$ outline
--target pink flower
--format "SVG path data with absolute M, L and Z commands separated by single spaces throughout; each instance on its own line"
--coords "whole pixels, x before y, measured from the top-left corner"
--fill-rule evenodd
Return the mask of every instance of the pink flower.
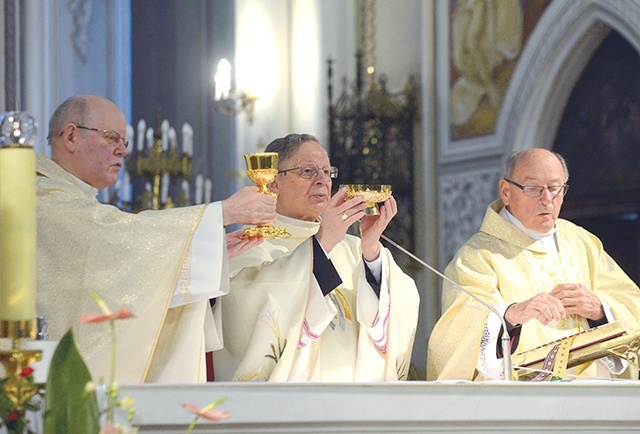
M 80 316 L 80 322 L 85 324 L 90 323 L 99 323 L 103 322 L 131 318 L 135 316 L 128 309 L 124 308 L 120 308 L 115 311 L 111 313 L 95 314 L 86 314 Z
M 90 323 L 98 323 L 122 319 L 131 318 L 135 316 L 126 308 L 120 308 L 113 312 L 109 308 L 102 298 L 95 292 L 91 291 L 91 294 L 102 312 L 102 314 L 95 314 L 91 315 L 87 314 L 80 316 L 80 322 L 85 324 Z
M 191 413 L 195 414 L 199 417 L 202 417 L 208 420 L 213 421 L 219 421 L 228 419 L 231 417 L 231 413 L 227 411 L 213 410 L 210 405 L 206 407 L 202 408 L 190 403 L 182 403 L 181 406 Z

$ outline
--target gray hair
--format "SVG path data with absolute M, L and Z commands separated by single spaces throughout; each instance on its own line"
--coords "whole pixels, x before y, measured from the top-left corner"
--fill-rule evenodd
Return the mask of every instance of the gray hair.
M 516 166 L 518 162 L 522 159 L 527 157 L 529 153 L 529 148 L 524 150 L 515 152 L 508 156 L 505 162 L 504 167 L 504 178 L 511 180 L 513 179 L 513 173 Z M 556 152 L 550 151 L 559 161 L 563 169 L 564 173 L 564 182 L 566 183 L 569 178 L 569 172 L 568 167 L 566 161 L 562 155 Z
M 47 137 L 48 144 L 51 144 L 52 138 L 57 136 L 61 131 L 65 124 L 72 121 L 84 125 L 85 115 L 89 107 L 89 103 L 88 98 L 80 95 L 76 95 L 68 98 L 61 104 L 56 109 L 49 122 L 49 129 Z
M 297 134 L 293 133 L 284 137 L 275 139 L 265 148 L 265 152 L 275 152 L 279 154 L 278 159 L 279 170 L 282 162 L 286 161 L 293 156 L 293 155 L 303 143 L 311 141 L 320 144 L 319 140 L 315 136 L 308 134 Z

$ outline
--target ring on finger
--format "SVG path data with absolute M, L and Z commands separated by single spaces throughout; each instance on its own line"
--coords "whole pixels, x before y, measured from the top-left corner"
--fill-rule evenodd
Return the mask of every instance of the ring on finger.
M 341 217 L 343 221 L 348 219 L 349 217 L 347 213 L 345 212 L 346 213 L 342 213 Z

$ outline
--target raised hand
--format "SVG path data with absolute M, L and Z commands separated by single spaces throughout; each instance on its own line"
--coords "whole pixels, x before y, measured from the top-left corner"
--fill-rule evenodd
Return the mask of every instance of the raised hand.
M 380 254 L 380 245 L 379 240 L 381 235 L 389 223 L 397 213 L 397 204 L 392 195 L 379 207 L 380 211 L 380 216 L 366 215 L 362 218 L 360 225 L 362 251 L 365 260 L 371 262 L 377 259 Z
M 347 191 L 344 187 L 337 191 L 335 195 L 331 197 L 322 215 L 322 221 L 316 237 L 325 250 L 329 252 L 343 239 L 350 225 L 364 216 L 365 203 L 363 198 L 359 196 L 345 201 L 343 198 Z
M 225 226 L 230 224 L 265 225 L 272 224 L 276 218 L 276 198 L 269 195 L 259 193 L 258 187 L 245 187 L 222 202 L 223 214 L 223 223 Z

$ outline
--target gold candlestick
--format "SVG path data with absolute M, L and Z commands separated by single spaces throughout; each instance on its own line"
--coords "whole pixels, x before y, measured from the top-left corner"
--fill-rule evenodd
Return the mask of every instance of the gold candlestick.
M 161 137 L 156 137 L 152 146 L 147 153 L 137 152 L 132 153 L 128 158 L 131 163 L 131 176 L 138 177 L 148 180 L 152 186 L 152 209 L 157 210 L 161 207 L 160 201 L 161 183 L 162 176 L 166 173 L 174 179 L 178 177 L 191 181 L 191 176 L 192 162 L 190 156 L 186 154 L 178 155 L 177 149 L 163 150 Z

